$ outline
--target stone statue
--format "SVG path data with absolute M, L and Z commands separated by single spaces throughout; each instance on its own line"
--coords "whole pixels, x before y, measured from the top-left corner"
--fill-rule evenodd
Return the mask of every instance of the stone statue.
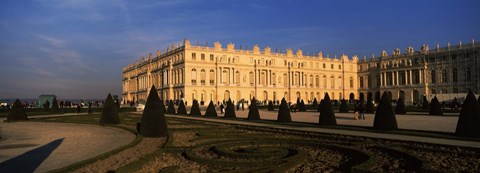
M 157 57 L 160 57 L 161 53 L 160 50 L 157 50 Z
M 427 44 L 423 44 L 422 47 L 422 52 L 424 52 L 425 53 L 429 51 L 429 46 Z
M 384 49 L 381 54 L 382 57 L 387 57 L 388 55 L 386 51 Z

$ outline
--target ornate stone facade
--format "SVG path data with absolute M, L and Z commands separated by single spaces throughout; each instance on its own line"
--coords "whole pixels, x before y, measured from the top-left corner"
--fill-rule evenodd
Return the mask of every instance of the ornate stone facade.
M 141 103 L 145 101 L 151 86 L 155 84 L 162 100 L 169 99 L 185 99 L 189 104 L 194 99 L 206 102 L 211 100 L 215 102 L 231 99 L 236 102 L 243 99 L 248 100 L 254 97 L 261 101 L 272 100 L 277 101 L 284 97 L 294 103 L 298 97 L 306 102 L 315 98 L 322 99 L 326 91 L 332 99 L 359 99 L 359 94 L 374 93 L 379 93 L 386 90 L 391 92 L 393 100 L 404 94 L 408 105 L 417 102 L 419 96 L 437 94 L 465 93 L 469 89 L 479 92 L 479 75 L 478 70 L 480 59 L 478 46 L 472 44 L 432 50 L 428 50 L 428 45 L 423 45 L 421 51 L 415 52 L 412 47 L 407 48 L 406 53 L 402 54 L 398 48 L 389 56 L 386 51 L 382 51 L 381 57 L 359 60 L 357 56 L 324 57 L 322 51 L 316 56 L 304 55 L 302 51 L 298 49 L 294 54 L 291 49 L 287 49 L 285 54 L 280 51 L 272 52 L 271 47 L 266 47 L 262 50 L 256 45 L 250 50 L 236 49 L 234 44 L 230 43 L 224 48 L 219 42 L 215 42 L 213 47 L 191 45 L 188 39 L 183 44 L 169 46 L 165 52 L 158 51 L 156 58 L 151 55 L 123 68 L 123 89 L 122 98 L 124 102 L 133 101 Z M 448 76 L 443 76 L 445 69 Z

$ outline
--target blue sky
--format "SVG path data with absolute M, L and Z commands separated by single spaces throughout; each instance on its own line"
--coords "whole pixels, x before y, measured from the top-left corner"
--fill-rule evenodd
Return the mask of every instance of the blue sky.
M 417 49 L 426 42 L 432 49 L 437 43 L 444 47 L 449 41 L 453 44 L 458 44 L 459 40 L 470 43 L 473 38 L 480 39 L 480 0 L 347 0 L 343 1 L 331 0 L 197 0 L 152 0 L 148 1 L 104 0 L 0 0 L 0 98 L 36 98 L 41 94 L 55 94 L 61 98 L 104 98 L 109 93 L 121 95 L 121 73 L 122 67 L 158 49 L 164 50 L 169 44 L 180 43 L 187 37 L 194 45 L 198 42 L 203 45 L 207 42 L 211 45 L 215 40 L 224 43 L 233 42 L 237 47 L 257 44 L 263 47 L 268 45 L 275 49 L 302 49 L 304 53 L 316 53 L 320 51 L 331 56 L 345 54 L 349 55 L 370 56 L 374 53 L 378 55 L 384 49 L 390 52 L 397 47 L 403 50 L 410 45 Z

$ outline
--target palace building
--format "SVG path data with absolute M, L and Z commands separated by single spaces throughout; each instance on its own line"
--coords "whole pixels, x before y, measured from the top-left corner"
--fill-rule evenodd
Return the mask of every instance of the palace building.
M 193 99 L 207 103 L 211 100 L 215 102 L 229 99 L 236 101 L 249 100 L 253 97 L 260 101 L 272 100 L 277 101 L 283 98 L 294 103 L 300 97 L 304 102 L 323 99 L 325 93 L 328 93 L 331 99 L 340 100 L 344 98 L 350 100 L 359 99 L 360 95 L 365 96 L 369 93 L 378 99 L 382 91 L 388 91 L 394 101 L 399 97 L 404 97 L 407 104 L 418 103 L 424 95 L 429 99 L 435 95 L 441 101 L 464 97 L 469 90 L 479 92 L 480 62 L 479 48 L 473 40 L 471 44 L 451 46 L 429 50 L 428 45 L 423 45 L 420 51 L 414 51 L 414 47 L 409 47 L 404 54 L 397 48 L 390 56 L 386 51 L 382 52 L 380 57 L 365 58 L 361 60 L 356 56 L 349 58 L 346 54 L 339 57 L 323 56 L 322 51 L 315 55 L 306 55 L 300 50 L 293 51 L 288 48 L 284 54 L 281 50 L 272 52 L 271 47 L 266 47 L 261 50 L 259 46 L 255 45 L 252 50 L 237 49 L 231 42 L 224 48 L 219 42 L 215 42 L 213 47 L 191 45 L 189 41 L 185 39 L 182 45 L 173 45 L 163 52 L 157 51 L 156 56 L 150 55 L 123 68 L 123 84 L 122 99 L 124 103 L 133 101 L 144 103 L 152 85 L 155 85 L 162 100 L 175 100 L 184 99 L 188 103 L 192 103 Z

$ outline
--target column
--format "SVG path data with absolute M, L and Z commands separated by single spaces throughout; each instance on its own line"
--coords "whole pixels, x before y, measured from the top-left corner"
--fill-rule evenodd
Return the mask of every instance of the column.
M 400 85 L 399 82 L 399 73 L 398 75 L 399 71 L 396 71 L 395 75 L 396 73 L 396 85 Z
M 270 69 L 269 72 L 269 85 L 272 85 L 272 73 Z
M 381 85 L 379 86 L 384 86 L 383 79 L 383 73 L 381 73 L 380 76 L 380 83 Z
M 382 73 L 385 75 L 383 75 L 384 79 L 383 77 L 384 82 L 383 80 L 384 86 L 388 86 L 387 81 L 387 72 Z
M 392 86 L 396 85 L 395 84 L 395 75 L 394 77 L 395 73 L 393 70 L 391 73 Z
M 220 84 L 223 84 L 222 75 L 223 77 L 222 72 L 223 74 L 222 70 L 222 66 L 221 68 L 220 66 L 218 71 L 219 73 L 218 77 L 219 75 Z
M 413 80 L 412 75 L 412 70 L 409 70 L 409 84 L 413 84 L 412 78 Z
M 424 82 L 422 82 L 423 80 L 423 70 L 419 69 L 419 80 L 420 78 L 419 82 L 420 84 Z

